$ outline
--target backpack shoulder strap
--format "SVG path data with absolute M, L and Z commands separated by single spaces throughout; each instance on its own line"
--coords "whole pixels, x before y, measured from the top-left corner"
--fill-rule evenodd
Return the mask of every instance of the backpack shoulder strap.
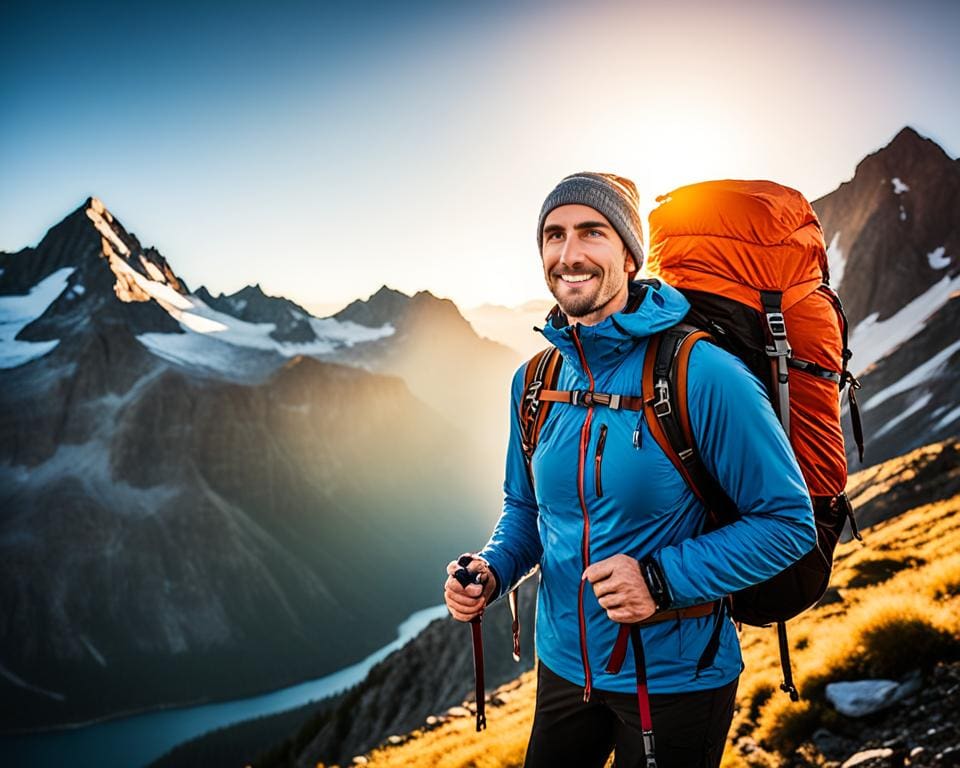
M 549 347 L 539 352 L 527 362 L 524 375 L 524 389 L 519 405 L 519 418 L 521 430 L 522 448 L 529 474 L 532 456 L 538 442 L 540 430 L 552 403 L 540 398 L 540 393 L 545 389 L 554 389 L 558 380 L 563 357 L 556 347 Z
M 735 506 L 703 464 L 695 443 L 688 407 L 688 378 L 689 358 L 695 344 L 702 340 L 713 342 L 713 337 L 705 331 L 683 322 L 650 338 L 644 362 L 641 385 L 645 419 L 652 436 L 707 510 L 712 526 L 719 526 L 737 517 Z

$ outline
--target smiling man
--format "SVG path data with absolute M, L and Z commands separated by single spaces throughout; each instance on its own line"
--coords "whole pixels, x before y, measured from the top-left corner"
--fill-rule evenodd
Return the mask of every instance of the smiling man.
M 487 603 L 511 590 L 535 565 L 540 567 L 536 636 L 539 663 L 536 711 L 524 766 L 602 767 L 614 750 L 617 765 L 674 768 L 720 765 L 742 664 L 737 633 L 722 597 L 772 576 L 810 550 L 816 540 L 809 498 L 799 468 L 762 385 L 738 359 L 711 344 L 696 344 L 690 354 L 687 387 L 691 428 L 704 465 L 741 511 L 740 521 L 705 533 L 705 509 L 653 437 L 640 411 L 603 406 L 604 395 L 639 398 L 645 353 L 651 338 L 682 321 L 690 306 L 678 291 L 658 280 L 634 280 L 643 260 L 637 191 L 631 181 L 611 174 L 581 173 L 564 178 L 542 204 L 537 233 L 545 279 L 557 302 L 542 332 L 562 358 L 555 394 L 571 394 L 570 400 L 554 400 L 545 415 L 528 465 L 520 404 L 538 393 L 527 391 L 525 364 L 514 376 L 503 510 L 489 543 L 478 553 L 461 559 L 481 581 L 464 587 L 456 577 L 458 560 L 448 564 L 444 598 L 453 617 L 465 622 L 479 615 Z M 634 654 L 625 653 L 629 636 Z

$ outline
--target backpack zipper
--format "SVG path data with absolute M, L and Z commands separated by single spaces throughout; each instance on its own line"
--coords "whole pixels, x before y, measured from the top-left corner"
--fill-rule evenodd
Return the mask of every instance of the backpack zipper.
M 582 564 L 584 572 L 590 565 L 590 524 L 585 495 L 585 467 L 589 442 L 590 430 L 594 407 L 592 405 L 587 407 L 587 412 L 580 432 L 580 447 L 578 461 L 578 494 L 583 517 L 583 532 L 581 546 Z M 585 702 L 589 701 L 592 689 L 592 679 L 587 648 L 586 625 L 584 606 L 584 596 L 587 583 L 586 579 L 581 579 L 578 594 L 578 609 L 580 646 L 585 682 L 583 698 Z M 586 360 L 577 330 L 577 325 L 572 328 L 572 336 L 582 367 L 588 378 L 590 391 L 594 390 L 594 380 Z
M 605 424 L 600 427 L 600 432 L 597 444 L 595 459 L 595 482 L 596 494 L 598 498 L 603 496 L 601 477 L 602 471 L 602 460 L 608 426 Z

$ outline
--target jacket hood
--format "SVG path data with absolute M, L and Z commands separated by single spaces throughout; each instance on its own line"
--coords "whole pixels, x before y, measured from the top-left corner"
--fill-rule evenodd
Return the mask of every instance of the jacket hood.
M 622 311 L 612 314 L 596 325 L 590 326 L 581 325 L 571 326 L 565 315 L 556 307 L 552 310 L 542 331 L 547 340 L 558 347 L 566 360 L 579 363 L 577 350 L 573 339 L 574 327 L 578 335 L 589 365 L 603 362 L 610 356 L 617 356 L 641 341 L 680 322 L 690 309 L 690 304 L 678 290 L 660 280 L 651 279 L 630 282 L 627 304 Z

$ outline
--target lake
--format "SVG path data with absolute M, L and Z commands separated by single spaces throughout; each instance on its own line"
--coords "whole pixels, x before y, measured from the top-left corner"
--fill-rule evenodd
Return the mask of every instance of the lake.
M 0 763 L 6 768 L 142 768 L 179 744 L 213 730 L 243 721 L 296 708 L 341 692 L 361 682 L 373 666 L 412 639 L 434 620 L 447 615 L 446 607 L 441 605 L 415 612 L 399 626 L 397 639 L 355 664 L 324 677 L 272 692 L 244 699 L 147 713 L 89 725 L 17 736 L 0 737 Z

